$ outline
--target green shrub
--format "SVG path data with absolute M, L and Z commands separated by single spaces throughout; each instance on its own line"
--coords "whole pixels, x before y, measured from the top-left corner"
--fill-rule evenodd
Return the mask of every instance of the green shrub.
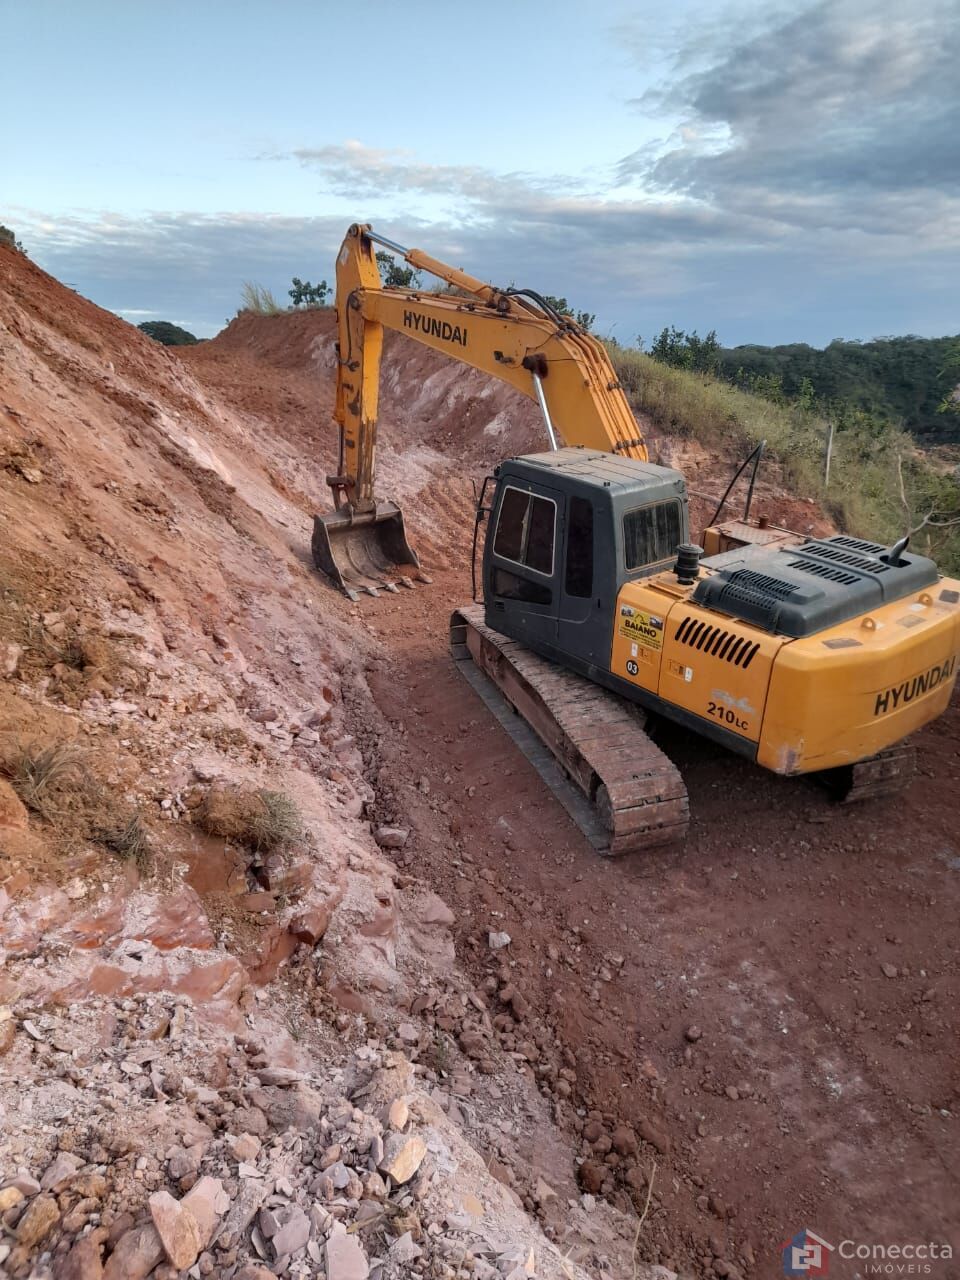
M 304 307 L 309 308 L 322 307 L 330 290 L 327 280 L 322 280 L 316 285 L 302 281 L 297 277 L 292 278 L 292 287 L 288 292 L 294 308 Z
M 195 335 L 172 323 L 165 321 L 148 321 L 137 325 L 138 329 L 154 340 L 166 346 L 180 346 L 197 344 L 198 340 Z
M 381 250 L 376 253 L 376 261 L 381 272 L 384 286 L 390 288 L 417 288 L 420 283 L 420 273 L 412 267 L 405 267 L 398 264 L 391 254 Z

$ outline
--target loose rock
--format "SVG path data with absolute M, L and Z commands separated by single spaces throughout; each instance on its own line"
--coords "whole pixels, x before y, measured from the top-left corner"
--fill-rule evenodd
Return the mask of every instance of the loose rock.
M 272 1237 L 272 1244 L 278 1259 L 286 1255 L 295 1253 L 306 1245 L 310 1235 L 310 1220 L 300 1207 L 295 1207 L 290 1213 L 286 1221 Z
M 21 1218 L 16 1230 L 16 1236 L 19 1244 L 26 1249 L 32 1248 L 45 1238 L 59 1220 L 60 1212 L 55 1198 L 48 1194 L 41 1194 L 32 1201 Z
M 406 1183 L 418 1170 L 426 1154 L 426 1144 L 419 1136 L 400 1133 L 391 1133 L 384 1142 L 384 1155 L 379 1165 L 380 1171 L 391 1177 L 396 1184 Z
M 347 1235 L 344 1230 L 334 1232 L 326 1242 L 326 1258 L 327 1280 L 367 1280 L 369 1273 L 369 1266 L 363 1250 L 356 1237 Z
M 20 645 L 12 643 L 0 644 L 0 677 L 11 678 L 16 675 L 23 650 Z
M 103 1273 L 100 1244 L 94 1239 L 88 1236 L 77 1241 L 55 1271 L 55 1280 L 101 1280 Z
M 398 827 L 381 826 L 376 829 L 374 834 L 376 842 L 381 848 L 389 850 L 398 850 L 403 848 L 407 842 L 409 835 L 409 829 Z
M 193 1265 L 201 1249 L 200 1233 L 197 1221 L 188 1208 L 165 1191 L 158 1191 L 149 1197 L 148 1203 L 153 1222 L 161 1241 L 165 1253 L 171 1264 L 179 1270 L 185 1270 Z
M 7 780 L 0 777 L 0 828 L 21 829 L 26 829 L 29 822 L 27 811 L 16 792 Z

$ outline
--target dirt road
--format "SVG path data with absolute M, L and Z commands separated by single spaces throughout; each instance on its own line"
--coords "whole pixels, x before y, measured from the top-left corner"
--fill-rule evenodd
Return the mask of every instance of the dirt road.
M 478 975 L 498 972 L 502 960 L 485 945 L 488 929 L 510 933 L 510 961 L 529 1006 L 576 1058 L 575 1100 L 604 1114 L 606 1132 L 626 1121 L 643 1136 L 640 1166 L 655 1167 L 660 1207 L 648 1220 L 651 1259 L 681 1265 L 712 1260 L 711 1240 L 733 1258 L 748 1244 L 763 1274 L 774 1274 L 778 1244 L 807 1224 L 829 1239 L 937 1239 L 956 1229 L 960 1154 L 956 1140 L 958 971 L 955 941 L 960 862 L 952 805 L 960 762 L 956 714 L 921 739 L 922 776 L 904 798 L 859 811 L 835 808 L 810 782 L 782 780 L 676 731 L 661 739 L 688 779 L 694 821 L 684 849 L 607 862 L 592 850 L 451 664 L 446 653 L 446 615 L 464 596 L 466 577 L 459 566 L 416 595 L 365 602 L 362 615 L 383 640 L 383 664 L 369 676 L 380 709 L 397 730 L 377 774 L 382 804 L 417 827 L 412 864 L 459 912 L 461 945 Z

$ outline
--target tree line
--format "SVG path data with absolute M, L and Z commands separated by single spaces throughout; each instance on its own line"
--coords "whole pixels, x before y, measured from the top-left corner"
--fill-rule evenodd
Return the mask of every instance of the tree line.
M 821 350 L 804 343 L 771 346 L 748 344 L 727 348 L 722 346 L 714 329 L 701 338 L 695 330 L 689 333 L 671 326 L 660 330 L 648 348 L 652 358 L 671 366 L 718 377 L 781 404 L 798 404 L 832 414 L 853 412 L 903 427 L 925 444 L 960 441 L 957 415 L 949 410 L 959 406 L 955 395 L 960 379 L 960 335 L 929 339 L 913 335 L 877 338 L 867 342 L 836 339 Z

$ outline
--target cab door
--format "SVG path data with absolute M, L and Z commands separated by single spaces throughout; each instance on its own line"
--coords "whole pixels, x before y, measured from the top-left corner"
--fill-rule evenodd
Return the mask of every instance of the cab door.
M 484 554 L 484 583 L 485 615 L 488 626 L 534 647 L 555 646 L 562 577 L 560 548 L 563 544 L 564 495 L 554 489 L 511 476 L 503 482 L 496 496 Z
M 570 494 L 567 499 L 563 567 L 558 624 L 558 646 L 561 651 L 592 665 L 605 664 L 609 655 L 611 597 L 609 577 L 602 564 L 597 564 L 601 530 L 595 530 L 595 505 L 592 497 L 581 494 Z

